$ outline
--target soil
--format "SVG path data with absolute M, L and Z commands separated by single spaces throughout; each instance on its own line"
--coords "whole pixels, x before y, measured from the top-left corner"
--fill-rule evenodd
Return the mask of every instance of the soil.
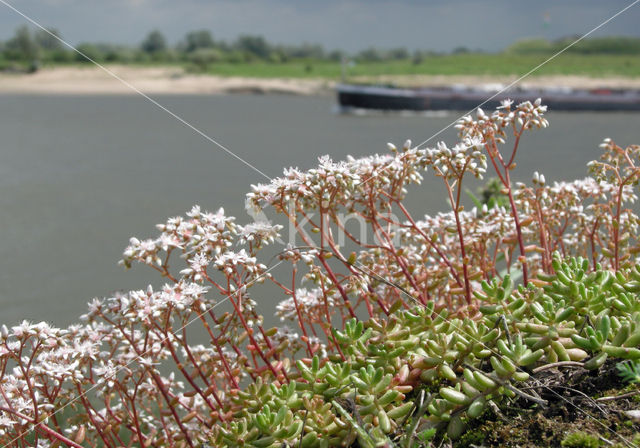
M 478 448 L 483 447 L 561 447 L 567 435 L 578 432 L 588 433 L 597 437 L 598 442 L 568 445 L 563 446 L 587 447 L 594 446 L 617 446 L 622 447 L 637 446 L 638 440 L 633 438 L 640 432 L 640 420 L 635 420 L 626 415 L 625 411 L 640 409 L 640 395 L 632 393 L 638 389 L 636 385 L 626 386 L 618 375 L 615 362 L 610 361 L 597 371 L 589 371 L 579 368 L 545 371 L 537 375 L 519 388 L 528 393 L 536 392 L 540 397 L 548 401 L 548 405 L 543 408 L 521 399 L 502 409 L 500 415 L 488 410 L 484 417 L 472 423 L 461 439 L 455 442 L 443 442 L 441 446 Z M 596 401 L 597 398 L 616 396 L 629 393 L 633 395 L 608 401 Z

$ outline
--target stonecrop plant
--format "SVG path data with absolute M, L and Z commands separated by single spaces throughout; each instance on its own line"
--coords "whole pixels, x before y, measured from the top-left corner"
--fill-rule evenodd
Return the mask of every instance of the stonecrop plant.
M 571 361 L 596 370 L 609 358 L 640 359 L 640 270 L 635 265 L 639 250 L 638 217 L 630 207 L 640 174 L 640 145 L 623 148 L 606 138 L 601 159 L 589 164 L 589 178 L 550 184 L 537 172 L 528 185 L 511 180 L 521 138 L 526 132 L 548 126 L 540 100 L 515 105 L 507 101 L 490 115 L 481 110 L 458 121 L 459 143 L 452 147 L 440 142 L 433 148 L 388 145 L 391 153 L 337 162 L 324 157 L 317 168 L 306 171 L 292 168 L 268 184 L 255 185 L 247 196 L 247 205 L 260 220 L 242 226 L 221 209 L 212 214 L 197 207 L 158 226 L 159 234 L 152 239 L 131 239 L 121 262 L 128 268 L 139 262 L 155 270 L 166 280 L 166 285 L 92 300 L 81 324 L 62 329 L 28 322 L 2 329 L 0 337 L 0 442 L 3 446 L 68 447 L 189 447 L 204 446 L 291 447 L 366 446 L 423 447 L 444 430 L 453 439 L 488 408 L 517 398 L 545 404 L 535 390 L 526 392 L 519 385 L 536 380 L 531 373 L 553 363 Z M 450 211 L 414 217 L 403 203 L 409 186 L 432 174 L 441 180 Z M 506 201 L 467 210 L 463 205 L 463 182 L 469 178 L 482 178 L 489 169 L 497 178 Z M 256 306 L 262 298 L 261 283 L 275 283 L 283 295 L 274 312 L 291 326 L 266 328 Z M 265 219 L 270 213 L 285 217 L 296 235 L 280 248 L 283 228 Z M 279 250 L 275 264 L 261 251 L 269 244 Z M 271 272 L 276 265 L 290 266 L 282 279 Z M 194 334 L 206 334 L 207 343 L 193 343 Z M 225 302 L 229 312 L 216 309 Z

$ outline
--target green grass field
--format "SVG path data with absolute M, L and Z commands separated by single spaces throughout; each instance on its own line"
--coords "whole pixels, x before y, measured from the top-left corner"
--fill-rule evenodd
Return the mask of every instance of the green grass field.
M 526 73 L 546 60 L 550 56 L 542 55 L 478 54 L 458 54 L 454 55 L 431 56 L 416 64 L 410 61 L 402 61 L 359 63 L 348 68 L 348 76 L 353 77 L 366 77 L 414 75 L 520 75 Z M 640 77 L 640 57 L 617 55 L 590 55 L 562 54 L 535 71 L 535 75 L 580 75 L 596 77 L 616 76 L 629 77 Z M 208 66 L 205 73 L 226 76 L 311 78 L 321 78 L 336 80 L 340 78 L 341 68 L 339 63 L 322 61 L 305 61 L 285 63 L 215 63 Z

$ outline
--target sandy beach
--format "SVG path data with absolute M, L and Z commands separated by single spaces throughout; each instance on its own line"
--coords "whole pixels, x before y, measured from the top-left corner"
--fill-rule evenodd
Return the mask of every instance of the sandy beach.
M 306 95 L 314 95 L 330 91 L 332 84 L 324 80 L 228 77 L 208 75 L 191 74 L 178 67 L 152 67 L 106 66 L 110 73 L 96 66 L 86 67 L 65 67 L 45 68 L 33 74 L 0 74 L 0 92 L 56 94 L 135 94 L 137 90 L 149 94 L 215 94 L 240 92 L 247 93 L 276 93 Z
M 330 94 L 335 83 L 321 79 L 224 77 L 220 76 L 191 74 L 178 67 L 137 67 L 121 66 L 107 66 L 109 73 L 96 66 L 80 67 L 65 67 L 45 68 L 33 74 L 0 74 L 0 93 L 67 94 L 135 94 L 137 90 L 149 94 L 198 94 L 247 93 L 274 93 L 304 95 Z M 366 82 L 393 83 L 404 86 L 425 86 L 468 85 L 473 86 L 494 84 L 507 85 L 516 80 L 518 76 L 385 76 L 373 78 L 355 78 L 351 81 Z M 615 77 L 597 78 L 582 76 L 531 76 L 521 81 L 518 85 L 533 87 L 558 87 L 589 88 L 603 87 L 614 88 L 640 88 L 640 79 Z

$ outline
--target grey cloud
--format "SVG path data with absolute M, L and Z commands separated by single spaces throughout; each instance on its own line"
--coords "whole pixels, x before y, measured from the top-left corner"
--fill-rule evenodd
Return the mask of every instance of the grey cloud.
M 628 1 L 570 0 L 561 1 L 541 0 L 534 2 L 506 0 L 450 0 L 446 1 L 421 0 L 179 0 L 14 0 L 14 5 L 45 25 L 57 27 L 70 42 L 91 41 L 107 41 L 132 44 L 139 42 L 150 29 L 161 29 L 172 42 L 178 41 L 187 31 L 199 28 L 209 28 L 216 38 L 231 40 L 242 34 L 260 34 L 275 43 L 319 43 L 330 49 L 341 48 L 354 51 L 371 46 L 387 48 L 401 46 L 416 49 L 450 50 L 458 46 L 491 50 L 501 49 L 517 39 L 528 37 L 554 38 L 586 32 L 628 4 Z M 636 6 L 607 26 L 599 34 L 640 35 L 637 23 L 640 12 L 640 6 Z M 7 39 L 24 20 L 0 4 L 0 39 Z M 544 27 L 545 14 L 551 19 Z

